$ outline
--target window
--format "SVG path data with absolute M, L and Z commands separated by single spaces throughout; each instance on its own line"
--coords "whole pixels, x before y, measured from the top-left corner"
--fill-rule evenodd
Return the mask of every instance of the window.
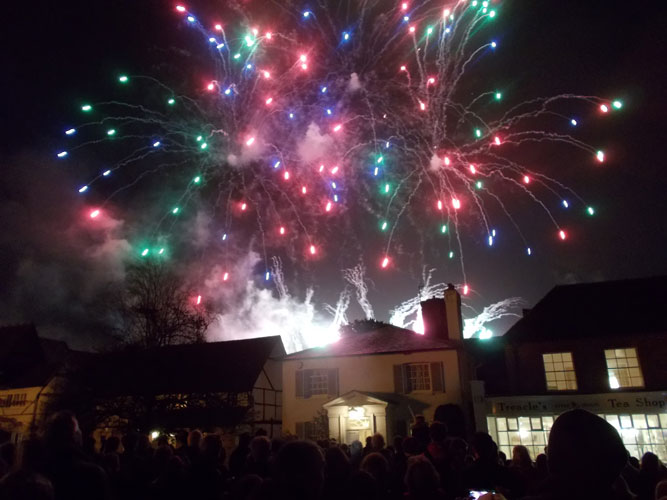
M 311 395 L 315 395 L 328 394 L 328 370 L 312 370 L 309 375 L 310 393 Z
M 422 391 L 445 392 L 445 374 L 443 362 L 420 362 L 418 363 L 406 363 L 393 366 L 395 392 L 398 394 L 407 394 L 414 391 Z
M 605 350 L 605 356 L 607 365 L 610 388 L 615 389 L 633 387 L 644 387 L 644 382 L 642 373 L 639 365 L 636 348 L 625 348 L 623 349 L 609 349 Z
M 414 363 L 406 365 L 407 376 L 409 385 L 413 391 L 424 390 L 431 390 L 431 380 L 429 367 L 429 363 Z
M 335 368 L 331 369 L 309 369 L 296 371 L 296 398 L 307 398 L 318 395 L 325 395 L 330 397 L 334 397 L 338 395 L 338 369 Z
M 647 413 L 645 414 L 603 414 L 598 416 L 607 420 L 619 433 L 628 452 L 633 456 L 640 457 L 645 453 L 650 451 L 663 459 L 667 456 L 667 413 Z M 487 421 L 489 432 L 499 446 L 500 450 L 511 456 L 513 446 L 521 444 L 527 447 L 533 459 L 540 453 L 544 453 L 544 449 L 548 441 L 550 430 L 557 415 L 548 415 L 525 417 L 501 417 L 489 414 Z
M 572 357 L 572 353 L 568 352 L 558 353 L 543 354 L 543 358 L 546 380 L 547 390 L 556 391 L 577 390 L 577 382 Z

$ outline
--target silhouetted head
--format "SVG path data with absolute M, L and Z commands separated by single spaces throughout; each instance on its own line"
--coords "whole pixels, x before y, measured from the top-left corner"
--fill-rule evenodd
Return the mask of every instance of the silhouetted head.
M 56 449 L 65 448 L 73 446 L 80 446 L 81 442 L 81 434 L 77 419 L 73 413 L 65 410 L 56 413 L 50 418 L 45 435 L 47 447 L 51 449 Z
M 140 436 L 137 432 L 130 431 L 121 438 L 121 442 L 122 442 L 125 453 L 133 453 L 136 451 L 139 441 Z
M 190 432 L 188 436 L 188 446 L 189 446 L 193 448 L 199 448 L 201 443 L 202 438 L 202 434 L 200 430 L 196 429 L 191 431 Z
M 386 484 L 389 473 L 389 464 L 386 458 L 381 453 L 373 452 L 364 457 L 360 465 L 360 469 L 369 473 L 381 484 Z
M 548 471 L 547 458 L 546 454 L 542 453 L 538 455 L 537 456 L 535 461 L 536 467 L 539 471 L 545 472 Z
M 239 436 L 239 440 L 238 447 L 241 448 L 247 448 L 249 445 L 252 438 L 252 437 L 249 432 L 244 432 Z
M 418 440 L 414 437 L 408 437 L 404 439 L 403 444 L 402 443 L 404 453 L 411 455 L 418 455 L 421 451 L 420 444 Z
M 432 441 L 437 442 L 442 442 L 446 439 L 447 435 L 447 427 L 445 423 L 436 421 L 431 424 L 429 431 L 429 434 Z
M 274 471 L 274 478 L 280 489 L 292 498 L 302 500 L 318 498 L 323 483 L 324 459 L 321 451 L 313 442 L 296 440 L 285 444 L 277 455 Z
M 473 435 L 471 442 L 471 446 L 473 453 L 477 459 L 495 461 L 497 460 L 497 446 L 489 434 L 482 432 L 478 432 Z
M 201 447 L 202 454 L 204 458 L 214 461 L 220 460 L 223 449 L 221 437 L 217 434 L 208 434 L 203 440 Z
M 105 441 L 103 453 L 116 453 L 120 447 L 121 441 L 117 436 L 111 436 Z
M 385 448 L 385 440 L 383 435 L 379 433 L 377 433 L 372 436 L 371 441 L 371 446 L 373 450 L 381 450 Z
M 375 500 L 380 498 L 380 489 L 378 483 L 372 475 L 364 471 L 358 471 L 352 474 L 346 486 L 346 500 Z
M 513 447 L 512 460 L 512 465 L 523 467 L 529 467 L 533 464 L 528 450 L 525 446 L 521 445 L 517 445 Z
M 408 465 L 404 480 L 408 491 L 411 497 L 418 498 L 426 497 L 433 494 L 438 490 L 440 479 L 439 475 L 431 462 L 422 455 L 413 457 L 408 460 Z
M 610 487 L 627 462 L 628 454 L 618 433 L 607 421 L 585 410 L 575 409 L 561 414 L 555 421 L 550 434 L 547 454 L 549 469 L 552 475 L 582 490 L 593 491 Z
M 188 432 L 185 430 L 180 430 L 176 432 L 175 437 L 176 445 L 179 447 L 185 446 L 187 444 L 188 438 Z
M 258 462 L 267 461 L 271 453 L 271 443 L 268 437 L 262 435 L 254 437 L 250 443 L 250 453 L 253 459 Z
M 350 473 L 351 469 L 349 459 L 342 449 L 337 447 L 330 447 L 324 452 L 325 460 L 325 476 L 329 479 L 334 479 L 343 481 L 346 480 Z
M 642 457 L 640 470 L 652 473 L 657 473 L 660 469 L 662 465 L 657 455 L 651 452 L 646 452 Z

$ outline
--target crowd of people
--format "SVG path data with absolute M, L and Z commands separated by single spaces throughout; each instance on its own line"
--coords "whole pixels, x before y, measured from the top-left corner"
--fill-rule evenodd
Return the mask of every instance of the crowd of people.
M 357 440 L 349 446 L 330 440 L 314 441 L 291 439 L 269 438 L 260 431 L 254 436 L 242 434 L 235 449 L 227 458 L 220 435 L 213 433 L 204 435 L 197 430 L 159 437 L 152 442 L 146 434 L 129 433 L 120 438 L 113 436 L 106 439 L 98 452 L 91 440 L 83 442 L 76 418 L 71 412 L 61 412 L 51 417 L 43 437 L 21 441 L 18 449 L 9 442 L 0 447 L 0 500 L 137 500 L 141 499 L 234 500 L 331 500 L 335 499 L 356 500 L 440 500 L 478 498 L 485 500 L 627 499 L 648 500 L 667 500 L 667 471 L 656 455 L 647 452 L 639 461 L 629 456 L 616 430 L 603 419 L 584 410 L 573 410 L 560 415 L 552 428 L 547 449 L 533 460 L 525 446 L 514 446 L 512 458 L 505 457 L 487 433 L 475 433 L 468 442 L 448 435 L 446 425 L 440 422 L 417 421 L 409 437 L 396 437 L 389 447 L 380 433 L 366 439 L 365 446 Z

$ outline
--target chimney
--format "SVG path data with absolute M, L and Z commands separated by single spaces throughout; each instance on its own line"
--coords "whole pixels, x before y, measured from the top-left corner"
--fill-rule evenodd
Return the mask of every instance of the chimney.
M 463 340 L 462 329 L 461 304 L 460 296 L 453 284 L 449 284 L 444 293 L 444 299 L 434 298 L 421 302 L 422 314 L 425 336 L 447 340 Z

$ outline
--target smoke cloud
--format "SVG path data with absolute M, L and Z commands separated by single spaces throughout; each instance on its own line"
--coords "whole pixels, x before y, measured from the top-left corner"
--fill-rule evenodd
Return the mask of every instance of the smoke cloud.
M 299 155 L 303 161 L 308 162 L 314 161 L 323 158 L 327 157 L 333 145 L 333 140 L 331 136 L 327 134 L 322 134 L 319 126 L 315 123 L 310 123 L 303 139 L 298 146 L 297 149 Z

